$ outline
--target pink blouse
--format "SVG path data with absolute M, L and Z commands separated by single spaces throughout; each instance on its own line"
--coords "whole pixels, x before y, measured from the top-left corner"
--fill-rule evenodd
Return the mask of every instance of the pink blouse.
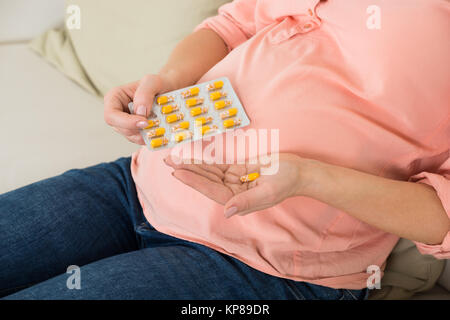
M 252 129 L 279 129 L 280 152 L 291 152 L 307 157 L 389 178 L 427 184 L 435 189 L 446 211 L 450 215 L 450 5 L 444 0 L 330 0 L 323 2 L 316 0 L 236 0 L 221 7 L 217 16 L 205 20 L 198 28 L 210 28 L 221 36 L 230 50 L 229 54 L 202 77 L 201 82 L 224 76 L 229 78 L 249 115 Z M 376 265 L 383 269 L 387 257 L 399 238 L 375 228 L 321 202 L 305 197 L 291 198 L 271 208 L 242 217 L 224 218 L 223 207 L 173 178 L 170 169 L 162 161 L 169 151 L 152 152 L 143 148 L 134 154 L 131 168 L 145 216 L 154 227 L 161 232 L 202 244 L 238 259 L 256 269 L 275 276 L 337 288 L 357 289 L 366 287 L 369 266 Z M 442 258 L 450 258 L 450 232 L 441 245 L 417 244 L 420 252 Z

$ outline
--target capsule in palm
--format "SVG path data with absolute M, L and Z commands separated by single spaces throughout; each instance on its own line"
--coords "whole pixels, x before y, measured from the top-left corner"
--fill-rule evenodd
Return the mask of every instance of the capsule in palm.
M 240 180 L 242 183 L 254 181 L 255 180 L 260 176 L 258 172 L 253 172 L 255 173 L 251 173 L 240 177 Z

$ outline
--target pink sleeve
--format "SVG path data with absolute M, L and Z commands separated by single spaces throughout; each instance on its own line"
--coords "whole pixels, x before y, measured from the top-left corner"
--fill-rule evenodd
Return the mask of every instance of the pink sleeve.
M 436 173 L 422 172 L 411 177 L 410 181 L 427 184 L 434 188 L 443 205 L 444 209 L 449 217 L 450 219 L 450 159 L 447 152 L 447 159 L 436 171 Z M 439 259 L 450 259 L 450 231 L 449 231 L 441 244 L 435 245 L 429 245 L 422 243 L 416 242 L 416 245 L 419 251 L 423 254 L 427 254 L 432 255 Z
M 225 4 L 219 8 L 217 16 L 208 18 L 195 28 L 195 31 L 204 28 L 209 28 L 216 32 L 224 41 L 230 51 L 250 38 L 256 33 L 255 20 L 255 11 L 257 0 L 234 0 L 233 2 Z

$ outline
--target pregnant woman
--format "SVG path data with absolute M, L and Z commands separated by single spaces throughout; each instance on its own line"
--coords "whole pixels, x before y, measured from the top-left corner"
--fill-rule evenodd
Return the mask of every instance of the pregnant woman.
M 236 179 L 241 175 L 260 170 L 257 164 L 181 163 L 166 150 L 152 152 L 144 147 L 130 157 L 80 170 L 73 170 L 0 196 L 0 293 L 5 299 L 363 299 L 367 297 L 368 268 L 374 266 L 383 269 L 387 257 L 400 236 L 415 241 L 420 251 L 441 258 L 450 258 L 450 59 L 450 4 L 442 0 L 415 0 L 377 1 L 377 15 L 372 17 L 366 11 L 373 1 L 263 0 L 236 0 L 221 7 L 217 16 L 207 19 L 176 47 L 160 73 L 112 90 L 105 98 L 105 121 L 134 143 L 143 144 L 138 128 L 146 127 L 154 95 L 224 76 L 229 78 L 251 119 L 250 129 L 279 130 L 279 160 L 277 173 L 243 184 Z M 79 289 L 68 289 L 68 266 L 79 266 Z M 135 114 L 128 114 L 127 104 L 134 100 Z

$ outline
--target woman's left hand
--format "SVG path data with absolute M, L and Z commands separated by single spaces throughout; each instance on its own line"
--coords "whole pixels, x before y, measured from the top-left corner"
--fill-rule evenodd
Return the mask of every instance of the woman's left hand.
M 182 182 L 202 193 L 211 199 L 221 204 L 225 204 L 225 217 L 230 217 L 234 215 L 244 215 L 256 211 L 271 207 L 290 197 L 300 195 L 303 182 L 301 178 L 302 171 L 301 166 L 305 160 L 293 154 L 285 153 L 280 153 L 278 159 L 277 164 L 271 163 L 272 168 L 278 164 L 278 169 L 276 173 L 268 175 L 260 175 L 255 181 L 242 183 L 239 177 L 255 172 L 259 172 L 265 167 L 258 164 L 252 164 L 248 163 L 244 164 L 229 165 L 223 164 L 208 164 L 204 163 L 196 164 L 192 161 L 187 164 L 181 160 L 169 156 L 165 159 L 165 163 L 174 169 L 173 176 Z

